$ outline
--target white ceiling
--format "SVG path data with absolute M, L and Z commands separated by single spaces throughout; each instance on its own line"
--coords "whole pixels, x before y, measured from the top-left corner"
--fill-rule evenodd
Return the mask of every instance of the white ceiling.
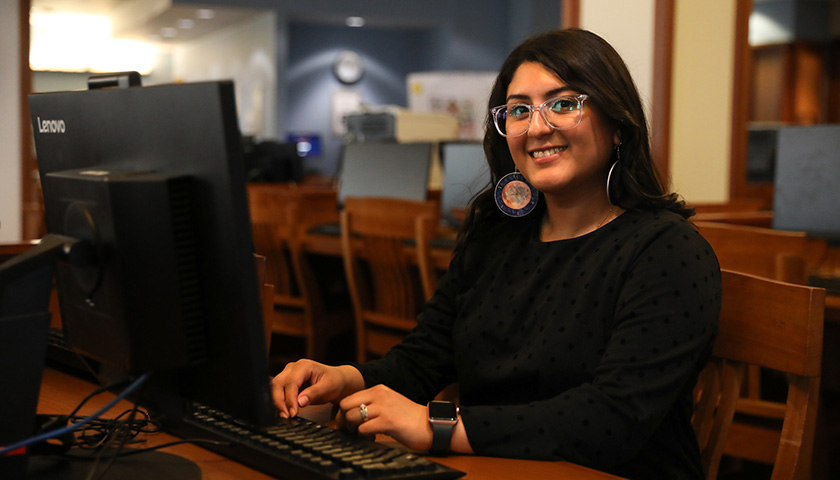
M 55 13 L 75 13 L 107 16 L 111 19 L 114 37 L 165 43 L 176 43 L 190 40 L 261 13 L 263 11 L 252 9 L 224 7 L 213 7 L 213 17 L 209 19 L 198 18 L 197 12 L 201 7 L 182 4 L 173 5 L 171 0 L 32 0 L 32 13 L 46 14 Z M 179 21 L 191 20 L 192 28 L 179 28 Z M 161 35 L 164 29 L 175 36 Z

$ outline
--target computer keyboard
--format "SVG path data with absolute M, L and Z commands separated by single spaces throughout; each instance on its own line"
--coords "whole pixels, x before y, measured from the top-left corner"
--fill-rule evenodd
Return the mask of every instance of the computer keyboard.
M 276 425 L 265 428 L 258 428 L 211 408 L 199 406 L 184 421 L 175 433 L 185 437 L 193 438 L 197 437 L 219 441 L 225 444 L 202 446 L 280 479 L 297 480 L 353 480 L 357 479 L 410 480 L 454 479 L 463 476 L 464 472 L 436 463 L 416 454 L 393 446 L 385 445 L 302 418 L 279 419 Z

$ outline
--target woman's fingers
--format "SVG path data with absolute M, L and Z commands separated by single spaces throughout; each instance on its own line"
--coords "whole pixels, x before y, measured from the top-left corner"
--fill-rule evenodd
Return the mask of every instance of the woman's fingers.
M 343 422 L 346 429 L 364 435 L 386 434 L 409 447 L 417 449 L 427 449 L 431 443 L 431 429 L 428 424 L 428 420 L 425 406 L 418 404 L 382 384 L 368 389 L 360 391 L 343 399 L 339 405 L 343 414 Z
M 272 381 L 272 393 L 275 405 L 280 415 L 286 417 L 296 416 L 300 408 L 311 405 L 322 404 L 339 400 L 342 396 L 361 390 L 364 386 L 364 381 L 359 371 L 353 367 L 347 365 L 335 367 L 304 359 L 296 362 L 290 363 Z
M 302 360 L 287 364 L 283 371 L 272 379 L 272 394 L 275 406 L 281 416 L 286 418 L 296 416 L 301 406 L 299 399 L 300 389 L 306 382 L 311 382 L 314 374 L 318 369 L 324 366 L 308 360 Z M 310 402 L 311 398 L 306 396 L 306 404 Z

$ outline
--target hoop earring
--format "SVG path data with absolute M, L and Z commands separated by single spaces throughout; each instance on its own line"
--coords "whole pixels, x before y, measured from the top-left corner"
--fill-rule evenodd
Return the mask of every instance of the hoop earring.
M 611 192 L 611 185 L 613 174 L 620 160 L 620 145 L 615 145 L 616 159 L 611 166 L 608 173 L 606 183 L 606 192 L 608 201 L 611 205 L 615 206 L 617 202 L 615 201 Z
M 502 177 L 496 185 L 494 195 L 497 207 L 505 214 L 512 217 L 521 217 L 530 213 L 536 206 L 539 193 L 536 188 L 535 189 L 516 168 L 513 172 Z

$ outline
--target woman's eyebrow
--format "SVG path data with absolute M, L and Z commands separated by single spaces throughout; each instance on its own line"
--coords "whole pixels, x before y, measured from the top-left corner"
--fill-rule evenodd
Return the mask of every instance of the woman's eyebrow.
M 550 98 L 561 94 L 568 91 L 573 90 L 570 86 L 566 85 L 550 90 L 544 93 L 545 98 Z M 506 99 L 508 102 L 512 100 L 526 101 L 530 101 L 530 96 L 523 94 L 510 94 Z

